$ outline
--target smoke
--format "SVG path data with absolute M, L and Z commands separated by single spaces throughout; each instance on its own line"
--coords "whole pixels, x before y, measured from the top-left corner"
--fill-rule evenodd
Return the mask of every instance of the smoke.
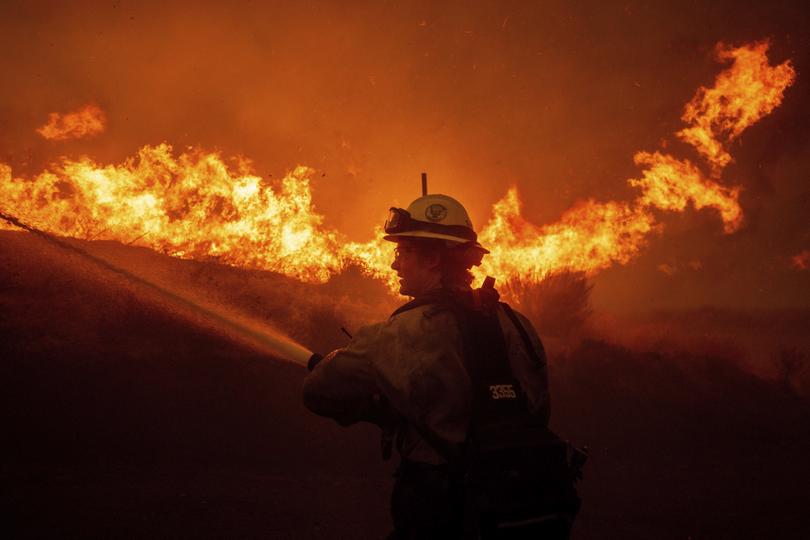
M 810 391 L 810 337 L 805 334 L 810 321 L 810 311 L 804 309 L 782 310 L 753 310 L 714 308 L 644 311 L 621 315 L 595 309 L 592 302 L 593 282 L 580 272 L 565 271 L 551 274 L 539 282 L 527 282 L 515 279 L 499 285 L 502 296 L 531 320 L 545 344 L 552 366 L 567 359 L 576 359 L 581 348 L 590 342 L 625 349 L 630 356 L 658 355 L 675 364 L 687 363 L 696 359 L 722 363 L 736 370 L 779 383 L 784 390 L 808 396 Z

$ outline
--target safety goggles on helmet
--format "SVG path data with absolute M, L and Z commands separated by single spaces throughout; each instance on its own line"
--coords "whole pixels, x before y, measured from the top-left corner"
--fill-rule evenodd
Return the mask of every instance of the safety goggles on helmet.
M 389 214 L 384 226 L 384 230 L 386 234 L 394 234 L 418 231 L 425 231 L 457 237 L 472 242 L 477 242 L 477 234 L 471 229 L 461 225 L 446 225 L 416 220 L 411 217 L 410 213 L 406 210 L 392 207 L 389 211 Z

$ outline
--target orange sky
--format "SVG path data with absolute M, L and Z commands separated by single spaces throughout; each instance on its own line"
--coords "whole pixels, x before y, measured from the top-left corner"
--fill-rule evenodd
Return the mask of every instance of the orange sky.
M 704 6 L 651 7 L 637 2 L 579 4 L 511 2 L 404 2 L 174 3 L 4 3 L 0 9 L 0 70 L 8 76 L 0 91 L 0 159 L 21 174 L 33 174 L 57 156 L 89 155 L 101 162 L 120 162 L 143 145 L 167 141 L 180 150 L 189 144 L 252 158 L 257 173 L 278 178 L 300 163 L 316 168 L 312 195 L 327 224 L 358 240 L 367 240 L 391 204 L 404 206 L 418 194 L 419 171 L 428 170 L 431 190 L 452 194 L 468 205 L 475 223 L 482 226 L 493 203 L 515 184 L 523 195 L 526 217 L 537 225 L 554 221 L 577 200 L 627 200 L 635 196 L 625 179 L 639 176 L 633 153 L 660 149 L 662 138 L 684 156 L 697 160 L 694 150 L 673 139 L 684 106 L 700 85 L 709 85 L 722 67 L 711 56 L 716 42 L 738 43 L 770 38 L 772 63 L 791 58 L 800 76 L 779 108 L 745 133 L 730 149 L 736 161 L 725 170 L 722 181 L 741 186 L 745 224 L 739 232 L 725 236 L 715 211 L 660 216 L 666 228 L 631 264 L 606 270 L 595 277 L 595 305 L 617 311 L 710 305 L 757 307 L 806 306 L 810 303 L 810 275 L 790 263 L 795 255 L 809 249 L 808 202 L 810 101 L 804 73 L 810 60 L 809 18 L 799 2 L 769 6 L 731 1 Z M 106 132 L 91 139 L 47 142 L 35 132 L 53 111 L 72 111 L 88 103 L 95 103 L 107 114 Z

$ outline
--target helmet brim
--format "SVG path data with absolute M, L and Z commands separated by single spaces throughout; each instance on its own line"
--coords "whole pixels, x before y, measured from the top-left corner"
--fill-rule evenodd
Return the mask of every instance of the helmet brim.
M 405 231 L 398 233 L 385 234 L 382 239 L 393 242 L 397 242 L 403 239 L 411 238 L 418 239 L 435 239 L 449 241 L 460 245 L 463 244 L 468 244 L 480 250 L 485 254 L 491 253 L 477 242 L 471 242 L 468 240 L 449 235 L 446 235 L 429 231 L 420 231 Z

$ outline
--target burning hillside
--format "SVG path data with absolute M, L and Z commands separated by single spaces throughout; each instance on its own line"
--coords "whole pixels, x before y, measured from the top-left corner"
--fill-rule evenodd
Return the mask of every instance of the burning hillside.
M 419 171 L 429 172 L 429 190 L 462 200 L 489 255 L 475 271 L 477 280 L 492 274 L 504 299 L 532 320 L 547 347 L 553 431 L 591 449 L 581 488 L 583 504 L 573 539 L 810 538 L 804 477 L 810 477 L 810 293 L 807 175 L 810 137 L 810 32 L 803 3 L 743 1 L 668 3 L 632 2 L 227 2 L 229 3 L 0 1 L 0 68 L 7 79 L 0 96 L 0 230 L 0 413 L 6 451 L 0 469 L 3 538 L 380 538 L 389 531 L 388 500 L 395 463 L 380 461 L 378 429 L 364 423 L 345 430 L 304 410 L 299 389 L 306 369 L 282 359 L 273 339 L 306 354 L 340 348 L 365 323 L 382 320 L 401 302 L 391 266 L 393 245 L 380 239 L 387 207 L 405 207 L 416 196 Z M 13 223 L 33 225 L 48 234 L 26 233 Z
M 112 239 L 128 244 L 144 245 L 171 255 L 277 272 L 307 282 L 324 282 L 352 265 L 396 289 L 396 278 L 389 267 L 393 247 L 382 240 L 380 231 L 366 243 L 350 242 L 341 232 L 323 227 L 323 218 L 313 206 L 310 179 L 314 171 L 300 165 L 277 184 L 254 174 L 247 158 L 224 159 L 221 155 L 196 149 L 176 154 L 170 145 L 164 143 L 141 147 L 137 155 L 118 165 L 102 165 L 89 158 L 65 159 L 31 179 L 15 177 L 10 166 L 0 164 L 0 184 L 5 212 L 21 216 L 50 233 L 86 239 Z M 655 210 L 681 212 L 691 205 L 696 209 L 711 208 L 719 213 L 726 234 L 738 230 L 743 220 L 738 187 L 727 187 L 717 180 L 732 158 L 725 147 L 745 129 L 777 107 L 796 74 L 789 61 L 772 67 L 767 60 L 768 43 L 762 42 L 734 48 L 718 45 L 718 58 L 732 64 L 718 76 L 712 89 L 701 87 L 686 107 L 683 118 L 689 126 L 676 135 L 695 147 L 711 167 L 708 176 L 693 162 L 661 152 L 638 152 L 634 161 L 643 168 L 642 177 L 627 181 L 641 192 L 634 201 L 582 201 L 563 214 L 557 222 L 539 227 L 521 217 L 521 201 L 514 187 L 493 208 L 493 215 L 480 232 L 480 241 L 492 251 L 477 274 L 498 276 L 503 283 L 516 279 L 538 283 L 547 275 L 566 270 L 592 274 L 615 264 L 625 264 L 634 258 L 652 235 L 662 229 L 656 218 Z M 67 116 L 61 123 L 79 123 L 84 116 Z

